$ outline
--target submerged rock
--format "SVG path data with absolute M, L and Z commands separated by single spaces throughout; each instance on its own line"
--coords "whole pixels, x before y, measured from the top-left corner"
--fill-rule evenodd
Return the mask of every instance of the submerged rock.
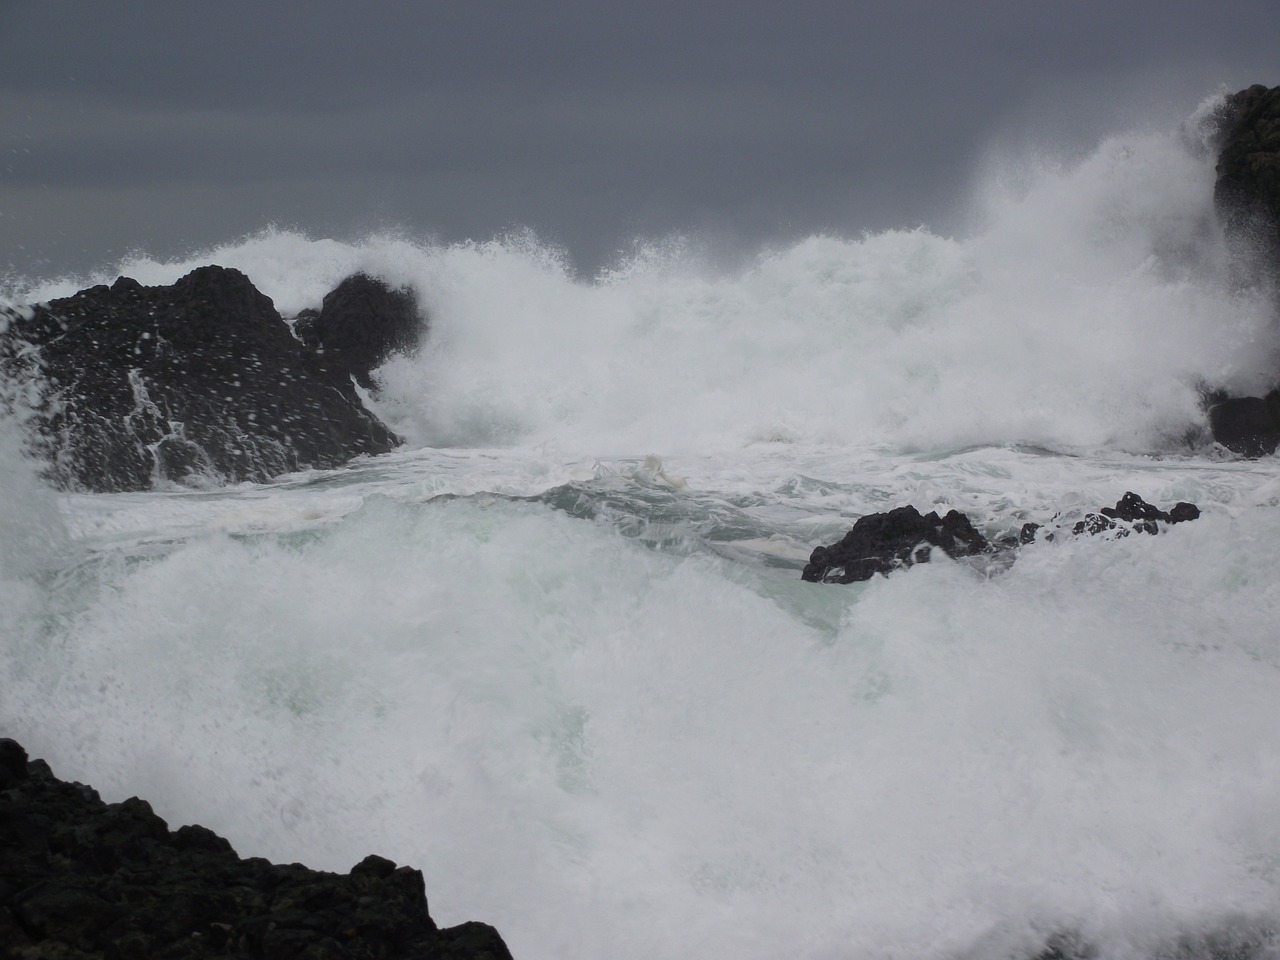
M 197 269 L 170 286 L 145 287 L 128 277 L 2 317 L 0 324 L 0 372 L 36 386 L 35 447 L 47 459 L 50 478 L 61 487 L 101 492 L 148 489 L 158 481 L 184 482 L 200 477 L 222 482 L 261 481 L 302 467 L 336 467 L 358 455 L 383 453 L 395 447 L 400 439 L 363 406 L 347 374 L 325 363 L 295 338 L 272 304 L 240 271 L 210 265 Z
M 295 319 L 294 333 L 306 344 L 322 354 L 325 361 L 352 376 L 366 389 L 374 389 L 371 372 L 396 353 L 411 353 L 417 349 L 426 330 L 426 322 L 412 291 L 408 289 L 393 289 L 380 280 L 361 273 L 348 277 L 324 297 L 320 311 L 306 310 Z
M 107 805 L 90 786 L 58 780 L 42 760 L 29 761 L 24 750 L 12 740 L 0 740 L 0 939 L 4 955 L 24 958 L 127 957 L 139 960 L 227 957 L 370 958 L 415 957 L 457 960 L 510 960 L 509 950 L 493 927 L 475 921 L 440 930 L 429 914 L 421 871 L 370 855 L 344 875 L 311 870 L 299 864 L 275 865 L 261 858 L 240 859 L 227 841 L 200 825 L 173 830 L 140 798 Z
M 1055 531 L 1042 532 L 1042 524 L 1024 523 L 1019 536 L 990 541 L 981 534 L 966 515 L 952 509 L 941 519 L 935 511 L 923 516 L 913 505 L 861 517 L 845 537 L 833 545 L 816 547 L 802 573 L 803 581 L 835 583 L 856 582 L 928 561 L 935 546 L 952 559 L 1001 552 L 1007 555 L 1018 546 L 1055 538 Z M 1159 533 L 1159 523 L 1174 524 L 1198 518 L 1201 513 L 1196 505 L 1181 501 L 1166 513 L 1130 491 L 1114 505 L 1087 515 L 1071 527 L 1071 535 L 1092 535 L 1114 530 L 1116 536 L 1127 536 L 1130 532 Z

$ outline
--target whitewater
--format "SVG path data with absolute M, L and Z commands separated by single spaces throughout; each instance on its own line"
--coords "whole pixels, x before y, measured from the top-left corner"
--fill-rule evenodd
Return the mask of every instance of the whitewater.
M 1274 458 L 1235 460 L 1210 443 L 1200 402 L 1207 385 L 1259 393 L 1280 356 L 1272 300 L 1239 280 L 1212 208 L 1213 156 L 1203 137 L 1211 102 L 1176 130 L 1117 134 L 1078 160 L 989 173 L 975 192 L 975 228 L 955 239 L 921 228 L 854 237 L 810 236 L 729 265 L 678 239 L 647 245 L 591 278 L 529 233 L 452 246 L 391 234 L 338 243 L 276 228 L 174 261 L 135 255 L 90 277 L 6 277 L 0 295 L 10 304 L 50 299 L 120 275 L 167 284 L 206 262 L 242 269 L 288 318 L 359 269 L 413 288 L 431 321 L 424 350 L 386 363 L 369 406 L 408 441 L 397 453 L 263 483 L 96 496 L 50 490 L 22 454 L 20 414 L 0 425 L 0 731 L 113 801 L 139 794 L 173 825 L 197 821 L 228 837 L 240 854 L 344 872 L 371 851 L 423 869 L 433 917 L 443 926 L 477 918 L 495 925 L 519 960 L 631 958 L 1029 958 L 1049 945 L 1108 958 L 1280 954 L 1280 479 Z M 1161 507 L 1191 500 L 1204 516 L 1155 536 L 1060 538 L 1023 547 L 1013 562 L 932 563 L 853 586 L 803 583 L 798 574 L 813 547 L 839 538 L 860 515 L 899 506 L 963 511 L 990 537 L 1110 505 L 1128 490 Z

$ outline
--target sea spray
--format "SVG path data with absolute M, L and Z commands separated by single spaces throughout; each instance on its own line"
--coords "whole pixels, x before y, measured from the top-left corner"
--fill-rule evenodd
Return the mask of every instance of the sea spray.
M 1016 188 L 994 172 L 978 192 L 982 223 L 970 236 L 945 239 L 922 228 L 849 238 L 817 236 L 763 252 L 744 266 L 716 269 L 681 245 L 647 247 L 589 281 L 576 275 L 561 253 L 525 235 L 482 243 L 438 245 L 379 235 L 351 245 L 274 230 L 170 264 L 137 257 L 117 267 L 146 283 L 170 282 L 201 262 L 216 262 L 245 271 L 286 316 L 315 305 L 343 276 L 360 269 L 415 288 L 432 321 L 431 340 L 417 356 L 395 359 L 382 369 L 378 411 L 416 445 L 466 447 L 553 443 L 580 453 L 719 450 L 772 441 L 888 445 L 901 451 L 1023 441 L 1062 450 L 1174 451 L 1205 442 L 1202 391 L 1217 386 L 1245 392 L 1261 387 L 1278 349 L 1271 305 L 1259 292 L 1232 288 L 1225 247 L 1212 211 L 1212 152 L 1182 131 L 1115 136 L 1074 166 L 1043 164 L 1024 172 Z M 71 292 L 71 280 L 25 289 L 38 299 Z
M 0 579 L 9 582 L 36 575 L 60 563 L 68 546 L 68 534 L 60 511 L 58 497 L 39 479 L 40 465 L 30 451 L 31 433 L 28 425 L 30 397 L 23 384 L 11 381 L 0 383 L 0 490 L 4 490 L 0 502 Z

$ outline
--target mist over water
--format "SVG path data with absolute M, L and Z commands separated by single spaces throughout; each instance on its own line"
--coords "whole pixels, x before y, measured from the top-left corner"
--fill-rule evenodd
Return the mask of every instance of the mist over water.
M 1280 656 L 1275 625 L 1280 603 L 1280 487 L 1273 460 L 1224 462 L 1195 439 L 1203 384 L 1255 389 L 1275 360 L 1270 307 L 1259 292 L 1234 287 L 1211 205 L 1213 160 L 1190 133 L 1117 136 L 1076 166 L 992 176 L 979 193 L 984 225 L 963 239 L 910 229 L 855 238 L 811 237 L 732 268 L 712 267 L 686 246 L 657 244 L 589 280 L 530 236 L 448 247 L 383 236 L 350 245 L 271 230 L 175 264 L 139 257 L 95 278 L 23 282 L 6 292 L 14 300 L 57 297 L 123 272 L 147 284 L 170 282 L 204 262 L 240 268 L 291 317 L 358 268 L 415 288 L 432 322 L 426 350 L 385 365 L 375 409 L 410 440 L 405 451 L 340 470 L 221 490 L 69 497 L 40 487 L 7 420 L 0 435 L 7 500 L 0 504 L 0 730 L 114 801 L 138 793 L 175 825 L 198 821 L 230 837 L 238 852 L 344 871 L 371 851 L 421 867 L 437 922 L 494 922 L 519 958 L 1017 957 L 1035 955 L 1053 936 L 1074 935 L 1106 957 L 1152 957 L 1221 936 L 1273 957 L 1280 912 Z M 902 504 L 967 511 L 990 536 L 1112 503 L 1128 489 L 1159 505 L 1197 501 L 1205 516 L 1156 536 L 1031 544 L 1012 565 L 935 563 L 847 588 L 801 583 L 797 573 L 812 546 L 838 538 L 858 515 Z

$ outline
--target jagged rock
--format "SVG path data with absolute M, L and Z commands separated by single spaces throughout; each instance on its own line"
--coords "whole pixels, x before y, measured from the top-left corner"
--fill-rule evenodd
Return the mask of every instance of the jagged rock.
M 272 304 L 240 271 L 210 265 L 195 270 L 171 286 L 144 287 L 128 277 L 21 311 L 9 311 L 0 324 L 0 373 L 36 382 L 40 398 L 34 418 L 36 450 L 47 458 L 50 478 L 60 486 L 101 492 L 148 489 L 159 480 L 183 482 L 199 477 L 223 482 L 260 481 L 303 467 L 335 467 L 360 454 L 378 454 L 394 448 L 400 440 L 363 406 L 347 375 L 325 364 L 295 338 Z
M 341 369 L 367 389 L 374 389 L 371 372 L 396 353 L 408 353 L 417 349 L 425 332 L 426 322 L 411 289 L 393 289 L 380 280 L 361 273 L 348 277 L 324 297 L 320 311 L 304 310 L 294 321 L 294 333 L 305 343 L 322 354 L 325 361 Z
M 931 547 L 941 548 L 949 557 L 969 556 L 991 550 L 991 545 L 972 525 L 965 515 L 953 509 L 941 519 L 935 511 L 923 516 L 914 506 L 905 506 L 883 513 L 871 514 L 860 518 L 842 540 L 830 546 L 815 548 L 802 574 L 802 579 L 813 582 L 848 583 L 870 579 L 874 575 L 928 561 Z
M 1126 492 L 1113 508 L 1102 508 L 1100 512 L 1107 517 L 1128 522 L 1150 522 L 1159 521 L 1169 523 L 1176 523 L 1199 518 L 1200 512 L 1196 505 L 1186 502 L 1178 502 L 1168 513 L 1148 503 L 1133 492 Z
M 953 559 L 987 553 L 1007 552 L 1040 539 L 1052 541 L 1056 534 L 1051 530 L 1041 535 L 1042 525 L 1032 522 L 1024 523 L 1017 537 L 1007 537 L 993 542 L 984 537 L 964 514 L 952 509 L 941 519 L 935 511 L 922 516 L 916 508 L 909 506 L 861 517 L 841 541 L 814 549 L 801 577 L 810 582 L 847 583 L 866 580 L 878 573 L 886 574 L 930 559 L 931 547 L 937 547 Z M 1078 535 L 1115 531 L 1117 536 L 1126 536 L 1131 532 L 1159 533 L 1159 523 L 1174 524 L 1199 518 L 1198 506 L 1181 501 L 1166 513 L 1129 491 L 1114 505 L 1089 514 L 1072 526 L 1071 534 Z
M 1072 526 L 1072 533 L 1076 535 L 1086 534 L 1091 535 L 1114 530 L 1120 536 L 1126 536 L 1131 532 L 1141 532 L 1154 535 L 1159 533 L 1159 522 L 1171 524 L 1197 519 L 1200 515 L 1199 507 L 1187 502 L 1179 502 L 1167 513 L 1146 502 L 1133 492 L 1126 492 L 1114 507 L 1104 507 L 1097 513 L 1092 513 Z M 1116 521 L 1122 521 L 1128 526 L 1122 526 Z
M 421 871 L 370 855 L 344 875 L 311 870 L 299 864 L 274 865 L 261 858 L 241 859 L 226 840 L 198 825 L 173 830 L 140 798 L 107 805 L 91 787 L 58 780 L 42 760 L 31 761 L 13 740 L 0 741 L 0 954 L 30 960 L 88 957 L 182 960 L 189 958 L 435 958 L 453 960 L 511 960 L 508 949 L 492 926 L 473 922 L 440 930 L 429 915 Z

